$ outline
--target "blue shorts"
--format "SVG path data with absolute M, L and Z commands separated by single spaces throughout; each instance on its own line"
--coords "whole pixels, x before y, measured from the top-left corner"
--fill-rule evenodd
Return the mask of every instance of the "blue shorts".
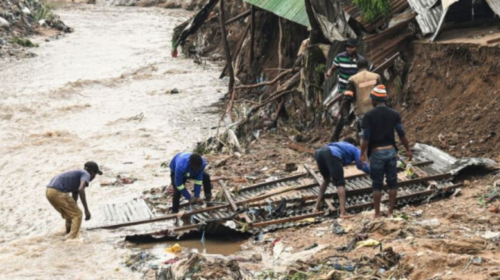
M 383 187 L 384 183 L 384 175 L 389 189 L 397 189 L 397 162 L 396 151 L 393 147 L 393 149 L 386 149 L 372 152 L 370 158 L 370 170 L 371 168 L 370 176 L 372 180 L 372 185 L 373 189 L 377 191 L 381 191 Z

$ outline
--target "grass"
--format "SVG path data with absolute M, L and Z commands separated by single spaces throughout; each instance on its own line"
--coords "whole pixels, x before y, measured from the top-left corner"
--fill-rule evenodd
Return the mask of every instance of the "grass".
M 40 46 L 39 45 L 32 42 L 28 39 L 25 39 L 17 37 L 13 37 L 10 41 L 11 41 L 11 43 L 17 44 L 21 46 L 31 48 L 36 47 Z

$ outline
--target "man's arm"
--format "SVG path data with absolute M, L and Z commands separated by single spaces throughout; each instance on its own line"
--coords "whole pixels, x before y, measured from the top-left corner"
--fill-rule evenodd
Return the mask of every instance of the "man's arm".
M 201 170 L 197 175 L 195 179 L 194 180 L 194 194 L 195 198 L 200 198 L 201 188 L 201 187 L 203 183 L 203 174 L 204 170 Z
M 368 165 L 363 161 L 360 160 L 361 156 L 360 151 L 358 148 L 354 148 L 354 156 L 357 168 L 367 174 L 370 174 L 370 169 Z
M 364 162 L 366 161 L 365 156 L 367 154 L 367 150 L 369 145 L 369 141 L 364 138 L 364 136 L 361 142 L 361 150 L 360 159 L 358 159 L 362 162 Z M 364 129 L 363 134 L 364 135 L 365 131 Z
M 400 115 L 398 113 L 398 120 L 396 124 L 396 132 L 397 132 L 400 139 L 405 148 L 406 152 L 406 156 L 408 161 L 411 161 L 412 159 L 412 154 L 410 149 L 409 142 L 406 136 L 406 134 L 403 128 Z
M 325 75 L 326 75 L 327 78 L 330 78 L 335 70 L 337 70 L 337 68 L 338 68 L 340 64 L 338 56 L 337 56 L 332 63 L 332 65 Z
M 81 198 L 82 204 L 84 208 L 85 214 L 85 220 L 89 220 L 91 219 L 91 215 L 89 211 L 86 199 L 85 188 L 87 182 L 82 180 L 79 188 L 78 193 Z
M 362 122 L 362 131 L 361 149 L 360 160 L 361 162 L 365 162 L 365 155 L 367 155 L 367 151 L 369 146 L 369 142 L 371 134 L 371 126 L 369 120 L 369 116 L 365 115 Z
M 175 174 L 175 181 L 173 184 L 175 188 L 182 193 L 183 196 L 188 200 L 192 199 L 191 198 L 191 195 L 187 189 L 185 187 L 184 183 L 184 179 L 186 172 L 180 168 L 179 163 L 176 167 Z

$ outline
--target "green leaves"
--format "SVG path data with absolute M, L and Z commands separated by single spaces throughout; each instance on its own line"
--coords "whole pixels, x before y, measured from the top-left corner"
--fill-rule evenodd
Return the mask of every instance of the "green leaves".
M 379 17 L 385 17 L 391 14 L 391 6 L 390 4 L 392 0 L 353 0 L 353 4 L 360 9 L 361 13 L 362 19 L 366 21 L 370 21 L 375 19 Z

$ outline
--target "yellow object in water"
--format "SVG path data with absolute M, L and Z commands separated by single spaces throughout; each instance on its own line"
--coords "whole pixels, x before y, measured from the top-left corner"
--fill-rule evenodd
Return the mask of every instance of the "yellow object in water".
M 182 247 L 178 244 L 176 242 L 176 244 L 172 246 L 165 249 L 165 252 L 172 253 L 178 253 L 182 251 Z
M 362 247 L 373 247 L 379 245 L 380 243 L 379 241 L 372 239 L 368 239 L 366 240 L 357 242 L 356 250 Z

